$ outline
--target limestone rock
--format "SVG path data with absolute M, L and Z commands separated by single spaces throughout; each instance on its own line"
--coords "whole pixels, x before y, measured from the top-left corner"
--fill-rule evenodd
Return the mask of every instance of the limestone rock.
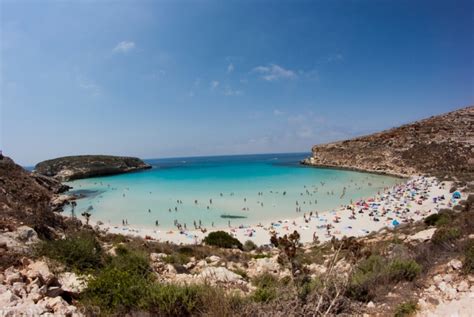
M 66 292 L 74 294 L 78 294 L 83 291 L 86 287 L 87 285 L 85 281 L 79 277 L 74 273 L 68 272 L 66 272 L 59 275 L 58 280 L 61 286 L 61 289 Z

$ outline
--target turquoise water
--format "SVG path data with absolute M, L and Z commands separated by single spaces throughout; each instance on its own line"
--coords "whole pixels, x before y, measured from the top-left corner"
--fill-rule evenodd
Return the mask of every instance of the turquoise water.
M 77 193 L 85 193 L 86 197 L 78 200 L 74 213 L 79 215 L 88 208 L 92 215 L 91 219 L 120 226 L 125 218 L 131 226 L 153 227 L 158 219 L 160 228 L 173 228 L 175 219 L 182 224 L 186 223 L 188 228 L 194 228 L 193 221 L 197 223 L 201 220 L 203 226 L 210 228 L 213 222 L 215 227 L 227 226 L 230 219 L 232 225 L 249 224 L 294 218 L 310 211 L 327 211 L 362 197 L 370 197 L 387 187 L 401 182 L 399 178 L 343 170 L 323 169 L 302 166 L 298 162 L 309 155 L 307 152 L 298 154 L 279 154 L 186 158 L 147 160 L 153 169 L 140 172 L 78 180 L 69 183 Z M 221 214 L 244 217 L 239 219 L 222 218 Z

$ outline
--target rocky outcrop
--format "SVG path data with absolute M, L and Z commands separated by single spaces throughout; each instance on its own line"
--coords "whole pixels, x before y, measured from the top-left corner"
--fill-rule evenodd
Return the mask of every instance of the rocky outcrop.
M 405 176 L 417 174 L 425 174 L 437 176 L 456 175 L 473 178 L 474 170 L 474 106 L 469 107 L 402 126 L 378 133 L 349 140 L 314 146 L 312 150 L 312 157 L 304 160 L 303 164 L 322 167 L 342 168 Z
M 35 172 L 39 174 L 51 177 L 61 181 L 67 181 L 77 179 L 99 176 L 118 174 L 136 171 L 151 168 L 151 166 L 145 163 L 140 159 L 132 157 L 126 157 L 99 155 L 82 155 L 80 156 L 68 156 L 49 160 L 38 163 L 35 167 Z
M 11 227 L 9 231 L 20 225 L 26 225 L 32 228 L 41 236 L 47 235 L 51 228 L 59 228 L 62 224 L 62 218 L 55 214 L 52 210 L 51 200 L 55 197 L 55 192 L 61 192 L 65 188 L 61 188 L 61 184 L 55 180 L 44 176 L 41 177 L 41 181 L 34 175 L 15 163 L 9 157 L 3 157 L 0 161 L 0 222 L 6 226 Z
M 42 315 L 47 316 L 84 316 L 77 308 L 66 301 L 76 297 L 79 292 L 85 288 L 85 282 L 73 273 L 68 272 L 61 275 L 62 278 L 58 279 L 51 271 L 46 262 L 40 261 L 35 262 L 25 258 L 21 260 L 23 268 L 10 267 L 0 274 L 0 304 L 2 316 L 23 316 L 25 315 L 38 316 Z

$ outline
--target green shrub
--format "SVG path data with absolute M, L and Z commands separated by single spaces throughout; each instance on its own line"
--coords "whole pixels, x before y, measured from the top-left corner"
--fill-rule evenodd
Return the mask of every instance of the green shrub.
M 96 269 L 102 266 L 103 258 L 103 253 L 100 245 L 93 233 L 84 231 L 68 236 L 64 239 L 44 241 L 40 242 L 36 250 L 39 255 L 45 256 L 63 263 L 68 269 L 73 269 L 81 271 Z
M 221 231 L 217 231 L 209 233 L 209 235 L 205 237 L 203 241 L 208 245 L 211 245 L 223 248 L 238 248 L 242 250 L 243 248 L 242 243 L 237 239 L 233 237 L 229 234 L 227 232 Z
M 180 264 L 182 265 L 187 263 L 190 261 L 190 257 L 187 254 L 177 253 L 175 254 L 168 255 L 162 258 L 163 262 L 171 264 Z
M 463 266 L 463 271 L 468 274 L 474 273 L 474 240 L 470 240 L 465 248 Z
M 461 232 L 459 228 L 453 227 L 447 227 L 443 226 L 443 227 L 438 228 L 433 235 L 431 239 L 432 242 L 437 245 L 441 245 L 446 243 L 450 243 L 456 240 L 461 236 Z
M 267 258 L 271 257 L 270 255 L 261 253 L 259 254 L 252 255 L 252 258 L 255 259 Z
M 391 279 L 395 281 L 400 281 L 404 280 L 411 281 L 415 279 L 421 271 L 421 266 L 416 262 L 412 260 L 406 260 L 396 259 L 391 262 L 388 269 L 389 273 Z
M 435 213 L 437 214 L 433 214 L 425 218 L 424 223 L 430 226 L 435 226 L 439 227 L 440 226 L 449 224 L 451 221 L 451 217 L 446 213 Z
M 264 303 L 274 300 L 277 296 L 277 291 L 275 288 L 271 288 L 259 287 L 254 292 L 252 296 L 252 298 L 255 302 Z
M 379 280 L 384 277 L 386 263 L 385 259 L 377 255 L 372 255 L 358 263 L 350 279 L 347 291 L 348 296 L 354 299 L 362 301 L 370 301 L 375 295 L 373 286 L 379 283 Z
M 143 307 L 146 303 L 146 298 L 149 287 L 149 282 L 144 278 L 129 271 L 125 271 L 113 266 L 109 266 L 100 271 L 99 275 L 89 281 L 88 286 L 82 296 L 83 303 L 87 306 L 99 306 L 103 312 L 114 312 Z
M 243 249 L 246 251 L 251 251 L 256 249 L 257 247 L 257 245 L 251 240 L 247 240 L 244 244 Z
M 375 298 L 377 286 L 386 285 L 391 282 L 398 282 L 404 280 L 412 281 L 421 271 L 421 266 L 416 262 L 412 260 L 395 259 L 389 262 L 388 260 L 378 255 L 371 255 L 370 257 L 359 262 L 350 278 L 350 279 L 347 291 L 347 295 L 352 298 L 361 301 L 368 301 Z
M 147 301 L 147 305 L 159 315 L 168 316 L 187 316 L 195 314 L 197 311 L 205 309 L 203 302 L 203 295 L 206 290 L 204 286 L 194 285 L 190 285 L 180 286 L 171 284 L 165 285 L 155 284 L 150 289 Z
M 98 306 L 105 312 L 114 312 L 145 307 L 151 285 L 151 278 L 150 269 L 147 256 L 143 253 L 136 251 L 132 251 L 120 246 L 116 250 L 117 256 L 109 258 L 104 268 L 94 277 L 89 281 L 88 286 L 81 297 L 86 306 Z
M 279 284 L 278 278 L 270 274 L 266 273 L 256 277 L 252 280 L 252 284 L 254 284 L 257 288 L 252 295 L 252 299 L 256 302 L 268 302 L 275 299 L 277 296 L 277 291 Z
M 406 317 L 414 315 L 414 314 L 417 310 L 418 309 L 417 304 L 415 301 L 408 301 L 398 305 L 395 310 L 394 317 Z

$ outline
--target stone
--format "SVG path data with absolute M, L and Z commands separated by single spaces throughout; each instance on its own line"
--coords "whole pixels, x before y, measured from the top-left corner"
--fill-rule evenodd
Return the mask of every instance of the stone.
M 45 262 L 41 261 L 37 261 L 30 264 L 27 268 L 26 276 L 31 280 L 33 280 L 37 278 L 40 278 L 41 282 L 49 286 L 50 285 L 55 283 L 56 281 L 54 274 L 51 273 L 48 266 Z
M 210 256 L 206 259 L 208 260 L 212 263 L 218 262 L 222 259 L 218 256 L 214 255 Z
M 1 294 L 0 295 L 0 307 L 8 307 L 16 305 L 16 304 L 20 299 L 19 297 L 14 294 L 11 290 L 7 290 L 7 291 Z
M 460 292 L 467 292 L 469 289 L 469 285 L 467 281 L 463 280 L 464 281 L 461 281 L 457 287 L 457 290 Z
M 443 281 L 447 282 L 448 283 L 452 281 L 453 279 L 452 275 L 450 274 L 445 274 L 443 277 Z
M 16 231 L 18 236 L 18 238 L 19 240 L 27 243 L 34 243 L 38 241 L 39 241 L 38 235 L 37 234 L 35 230 L 27 226 L 19 226 Z
M 433 277 L 433 281 L 437 284 L 438 284 L 443 281 L 443 279 L 441 275 L 439 274 L 438 274 Z
M 27 291 L 26 293 L 25 287 L 25 283 L 21 282 L 16 282 L 12 285 L 11 289 L 15 295 L 19 296 L 20 297 L 26 297 Z
M 166 255 L 168 254 L 162 253 L 151 253 L 150 256 L 150 260 L 153 262 L 158 262 L 162 261 L 163 258 L 168 256 Z
M 280 273 L 280 265 L 277 260 L 277 256 L 275 256 L 271 258 L 266 258 L 252 259 L 248 264 L 249 268 L 248 269 L 248 275 L 251 277 L 257 276 L 266 273 L 277 275 Z
M 14 269 L 16 268 L 12 267 L 10 267 L 6 269 L 4 273 L 5 278 L 5 282 L 8 284 L 12 284 L 16 282 L 22 282 L 23 280 L 23 279 L 19 272 Z
M 451 260 L 448 264 L 448 266 L 455 270 L 459 270 L 461 269 L 463 265 L 461 261 L 457 259 L 455 259 Z
M 408 237 L 407 240 L 410 241 L 426 241 L 431 239 L 433 235 L 436 230 L 436 228 L 431 228 L 421 231 L 420 231 L 413 235 Z
M 367 308 L 375 308 L 375 304 L 371 301 L 367 304 Z
M 66 292 L 73 294 L 78 294 L 80 293 L 86 288 L 87 284 L 84 280 L 74 273 L 70 272 L 66 272 L 59 275 L 58 280 L 59 284 L 61 285 L 61 289 L 65 291 Z
M 234 283 L 241 283 L 243 278 L 239 275 L 223 267 L 206 267 L 198 276 L 198 278 L 204 281 L 211 282 Z

